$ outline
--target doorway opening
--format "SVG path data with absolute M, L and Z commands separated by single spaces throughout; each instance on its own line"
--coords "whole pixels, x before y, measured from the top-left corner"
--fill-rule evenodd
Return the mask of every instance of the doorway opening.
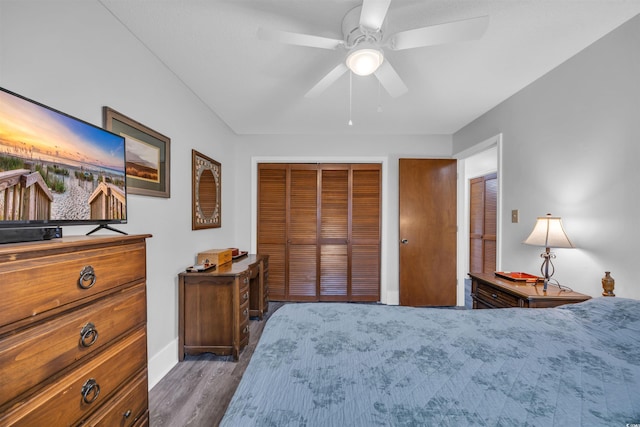
M 501 255 L 501 221 L 502 201 L 501 163 L 502 135 L 498 134 L 454 156 L 458 161 L 458 222 L 459 226 L 458 239 L 458 251 L 457 255 L 458 267 L 457 305 L 471 308 L 470 287 L 470 282 L 467 274 L 470 270 L 470 224 L 471 218 L 470 193 L 471 195 L 470 184 L 471 179 L 495 173 L 497 178 L 496 213 L 495 246 L 495 269 L 500 271 Z

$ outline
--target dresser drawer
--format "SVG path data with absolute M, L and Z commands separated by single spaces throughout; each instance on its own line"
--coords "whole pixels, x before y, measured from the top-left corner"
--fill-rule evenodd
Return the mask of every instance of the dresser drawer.
M 239 316 L 240 316 L 238 324 L 239 330 L 239 348 L 241 349 L 248 344 L 249 336 L 250 299 L 250 278 L 249 274 L 244 274 L 239 277 L 240 285 L 239 295 L 240 299 Z M 257 273 L 257 267 L 256 269 L 256 275 Z M 252 270 L 248 270 L 249 273 Z
M 250 292 L 248 283 L 243 283 L 243 279 L 240 279 L 239 300 L 239 304 L 241 305 L 245 303 L 246 301 L 248 304 L 250 297 Z
M 83 426 L 100 427 L 110 427 L 114 426 L 123 427 L 128 427 L 138 425 L 140 421 L 148 417 L 148 391 L 147 371 L 145 370 L 139 374 L 129 383 L 125 385 L 119 393 L 106 403 L 93 415 L 82 424 Z
M 0 301 L 0 327 L 27 318 L 33 318 L 46 312 L 66 305 L 76 303 L 80 300 L 98 295 L 115 287 L 136 281 L 144 280 L 146 270 L 145 247 L 144 243 L 116 246 L 107 248 L 88 250 L 80 254 L 72 252 L 30 259 L 25 261 L 0 263 L 0 283 L 7 286 L 2 286 L 2 297 Z
M 482 282 L 478 282 L 476 291 L 478 300 L 490 306 L 499 308 L 518 307 L 520 306 L 520 298 L 514 295 L 508 293 Z
M 77 310 L 41 323 L 0 340 L 0 405 L 12 399 L 39 383 L 46 380 L 76 361 L 94 353 L 127 332 L 145 323 L 146 319 L 146 300 L 144 282 L 121 291 L 106 299 L 99 299 L 94 303 Z
M 240 310 L 239 328 L 240 334 L 240 338 L 241 348 L 248 343 L 249 333 L 249 322 L 250 314 L 249 301 L 246 301 L 241 305 Z
M 146 368 L 147 357 L 146 352 L 146 336 L 144 326 L 100 353 L 83 365 L 74 369 L 50 384 L 45 385 L 28 399 L 13 405 L 0 419 L 0 425 L 49 426 L 58 426 L 75 424 L 86 417 L 111 397 L 117 389 L 138 372 Z

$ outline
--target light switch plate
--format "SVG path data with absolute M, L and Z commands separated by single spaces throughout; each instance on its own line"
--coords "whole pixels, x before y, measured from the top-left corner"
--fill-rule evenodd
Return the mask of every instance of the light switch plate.
M 511 217 L 512 223 L 518 223 L 519 221 L 519 211 L 516 209 L 511 211 Z

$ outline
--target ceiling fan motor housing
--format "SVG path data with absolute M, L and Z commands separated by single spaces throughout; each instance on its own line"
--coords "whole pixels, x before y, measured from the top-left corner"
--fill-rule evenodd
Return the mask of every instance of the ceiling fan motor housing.
M 364 28 L 360 24 L 360 18 L 362 7 L 358 6 L 347 13 L 343 19 L 342 28 L 346 48 L 351 49 L 364 42 L 372 46 L 379 46 L 382 41 L 383 32 L 386 25 L 386 19 L 381 28 L 377 29 Z

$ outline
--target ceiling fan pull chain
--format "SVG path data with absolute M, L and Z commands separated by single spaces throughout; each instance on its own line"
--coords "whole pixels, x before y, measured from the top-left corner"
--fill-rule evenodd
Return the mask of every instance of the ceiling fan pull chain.
M 352 118 L 352 80 L 353 72 L 350 71 L 349 74 L 349 118 L 348 125 L 351 126 L 353 125 Z
M 381 84 L 379 80 L 377 81 L 378 85 L 378 103 L 377 112 L 380 113 L 383 111 L 382 105 L 381 102 Z

